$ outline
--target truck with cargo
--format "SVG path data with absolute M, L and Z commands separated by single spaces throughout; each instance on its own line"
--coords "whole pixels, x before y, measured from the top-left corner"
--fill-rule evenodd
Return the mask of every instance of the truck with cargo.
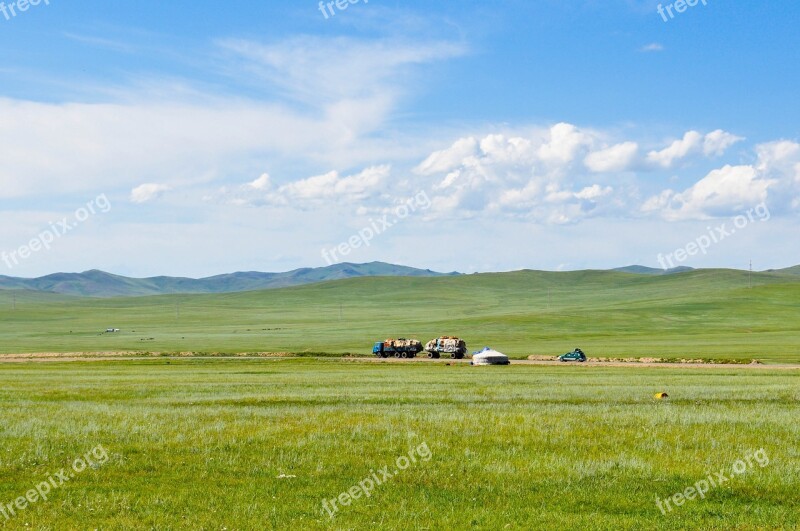
M 400 358 L 415 358 L 423 349 L 422 343 L 419 340 L 401 338 L 399 339 L 388 339 L 384 341 L 375 343 L 373 347 L 373 354 L 378 357 L 383 358 L 393 357 Z
M 443 336 L 428 342 L 425 347 L 428 357 L 438 359 L 444 354 L 448 354 L 451 359 L 463 359 L 467 353 L 467 346 L 464 340 L 457 337 L 449 336 Z

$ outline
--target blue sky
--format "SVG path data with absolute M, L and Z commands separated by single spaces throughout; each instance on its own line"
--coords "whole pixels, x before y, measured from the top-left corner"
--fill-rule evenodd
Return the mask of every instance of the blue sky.
M 133 276 L 162 274 L 198 276 L 241 270 L 280 270 L 329 264 L 332 259 L 360 262 L 380 260 L 441 270 L 473 271 L 604 268 L 636 263 L 657 267 L 666 263 L 696 267 L 784 267 L 800 263 L 800 253 L 784 243 L 796 235 L 800 191 L 800 107 L 797 103 L 800 6 L 790 1 L 726 3 L 710 0 L 677 13 L 672 3 L 634 0 L 434 2 L 362 0 L 323 16 L 318 2 L 119 2 L 43 0 L 35 7 L 0 10 L 0 168 L 1 274 L 23 276 L 98 268 Z M 741 227 L 697 253 L 695 245 L 721 226 L 734 227 L 738 215 Z M 44 245 L 33 243 L 65 216 L 75 227 Z M 75 213 L 102 195 L 112 205 L 78 221 Z M 656 7 L 672 7 L 675 17 L 665 22 Z M 424 197 L 407 217 L 397 208 Z

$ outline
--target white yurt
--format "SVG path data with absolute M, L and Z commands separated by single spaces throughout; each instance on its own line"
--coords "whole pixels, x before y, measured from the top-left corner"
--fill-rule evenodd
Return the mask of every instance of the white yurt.
M 510 363 L 508 356 L 489 347 L 486 347 L 482 350 L 473 354 L 471 365 L 509 365 Z

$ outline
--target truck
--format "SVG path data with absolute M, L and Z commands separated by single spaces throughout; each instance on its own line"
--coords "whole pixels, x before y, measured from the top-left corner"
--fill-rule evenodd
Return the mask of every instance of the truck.
M 438 359 L 444 354 L 449 354 L 450 359 L 463 359 L 467 352 L 467 346 L 464 340 L 457 337 L 449 336 L 442 336 L 428 342 L 425 347 L 428 357 Z
M 423 348 L 421 341 L 413 339 L 400 338 L 398 339 L 387 339 L 381 342 L 376 342 L 373 347 L 373 353 L 376 357 L 385 358 L 392 357 L 414 359 L 418 353 L 422 352 Z

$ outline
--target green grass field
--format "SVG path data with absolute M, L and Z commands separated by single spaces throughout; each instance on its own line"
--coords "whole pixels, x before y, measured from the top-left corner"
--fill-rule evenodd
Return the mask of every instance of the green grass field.
M 592 271 L 564 273 L 522 272 L 437 278 L 360 278 L 284 289 L 228 294 L 101 299 L 74 298 L 31 292 L 0 291 L 0 353 L 126 351 L 223 353 L 282 352 L 370 353 L 372 342 L 391 337 L 413 337 L 425 341 L 443 334 L 464 337 L 473 351 L 488 344 L 514 357 L 560 354 L 578 346 L 594 357 L 635 357 L 745 359 L 754 358 L 772 362 L 800 362 L 800 275 L 754 273 L 750 290 L 746 271 L 706 270 L 674 275 L 654 276 Z M 121 328 L 120 334 L 100 334 L 108 327 Z
M 65 363 L 0 363 L 0 527 L 7 529 L 659 529 L 792 529 L 800 526 L 798 431 L 800 379 L 797 368 L 706 368 L 527 365 L 475 368 L 465 364 L 368 362 L 333 358 L 247 358 L 207 357 L 248 352 L 369 353 L 372 342 L 394 335 L 426 339 L 459 334 L 475 350 L 488 344 L 515 357 L 560 354 L 578 345 L 594 357 L 757 359 L 770 363 L 800 363 L 800 276 L 756 273 L 750 289 L 746 272 L 698 271 L 679 275 L 651 276 L 601 272 L 550 273 L 524 272 L 441 278 L 361 278 L 285 289 L 229 294 L 102 299 L 75 298 L 38 293 L 0 291 L 0 355 L 31 352 L 161 352 L 161 358 Z M 30 505 L 22 497 L 87 454 L 95 463 Z M 672 497 L 720 472 L 729 477 L 739 462 L 745 472 L 677 507 Z M 373 483 L 369 498 L 353 487 Z M 195 352 L 197 358 L 170 357 L 173 352 Z M 123 329 L 118 335 L 101 333 L 107 326 Z M 671 397 L 659 402 L 652 395 L 663 390 Z
M 156 359 L 144 361 L 0 364 L 0 478 L 0 503 L 7 505 L 100 444 L 108 460 L 79 474 L 7 520 L 0 516 L 0 528 L 9 529 L 214 529 L 796 529 L 800 524 L 799 388 L 797 370 L 757 369 L 602 368 L 571 365 L 472 368 L 466 365 L 375 363 L 341 360 Z M 425 444 L 430 460 L 420 459 L 331 516 L 322 509 L 322 499 L 334 499 L 386 465 L 395 470 L 398 458 Z M 719 471 L 729 477 L 737 462 L 761 450 L 768 461 L 750 462 L 744 473 L 663 515 L 656 504 Z M 669 400 L 655 401 L 654 392 L 669 392 Z

